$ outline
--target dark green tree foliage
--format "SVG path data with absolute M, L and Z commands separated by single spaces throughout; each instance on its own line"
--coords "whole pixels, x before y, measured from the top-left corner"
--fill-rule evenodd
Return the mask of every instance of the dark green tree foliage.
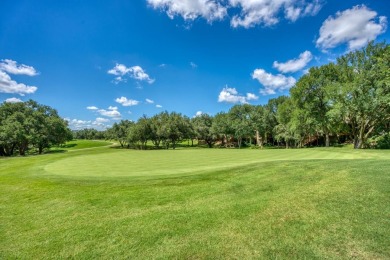
M 74 139 L 78 139 L 95 140 L 110 139 L 110 136 L 105 132 L 107 131 L 99 131 L 93 128 L 84 128 L 84 129 L 72 131 L 73 137 Z
M 163 119 L 164 124 L 162 128 L 161 134 L 163 137 L 163 143 L 167 150 L 171 144 L 173 149 L 175 149 L 178 142 L 182 140 L 183 140 L 183 138 L 188 136 L 189 126 L 188 122 L 189 120 L 188 118 L 180 114 L 181 113 L 172 112 L 169 114 L 166 112 L 164 115 L 164 121 Z
M 45 148 L 48 148 L 53 145 L 60 145 L 71 139 L 71 132 L 67 126 L 67 122 L 59 116 L 56 110 L 48 106 L 42 105 L 32 100 L 26 102 L 10 103 L 2 103 L 0 106 L 0 155 L 5 156 L 12 156 L 16 148 L 18 150 L 20 155 L 25 155 L 29 148 L 33 147 L 37 148 L 39 154 L 41 154 Z
M 326 147 L 329 147 L 330 143 L 330 135 L 332 134 L 333 126 L 330 111 L 334 102 L 332 99 L 333 84 L 338 81 L 338 77 L 339 73 L 335 64 L 331 63 L 320 67 L 314 67 L 309 70 L 309 73 L 303 76 L 290 91 L 294 103 L 295 101 L 296 109 L 300 109 L 300 112 L 295 114 L 294 120 L 296 118 L 300 125 L 311 125 L 307 129 L 303 129 L 303 132 L 314 130 L 319 133 L 325 136 L 326 143 Z
M 132 124 L 128 131 L 128 143 L 141 149 L 146 149 L 147 144 L 148 140 L 151 140 L 152 132 L 151 125 L 151 121 L 145 115 L 139 119 L 136 124 Z
M 267 127 L 265 117 L 265 109 L 263 106 L 259 105 L 257 106 L 253 106 L 249 113 L 249 116 L 252 124 L 251 124 L 255 133 L 256 143 L 260 148 L 263 148 L 263 145 L 266 138 Z
M 339 90 L 335 98 L 335 113 L 349 126 L 351 134 L 353 138 L 354 148 L 364 148 L 367 140 L 375 131 L 379 127 L 390 120 L 390 98 L 389 55 L 390 49 L 389 45 L 369 43 L 367 47 L 350 53 L 339 58 L 338 63 L 341 75 L 340 81 L 338 82 Z
M 198 139 L 204 140 L 207 144 L 210 149 L 213 145 L 215 141 L 215 137 L 212 131 L 213 117 L 207 114 L 202 114 L 192 119 L 192 124 L 195 131 L 195 133 Z
M 113 126 L 109 129 L 107 134 L 110 139 L 113 139 L 118 141 L 122 147 L 128 146 L 128 136 L 130 128 L 131 127 L 134 125 L 134 122 L 127 120 L 122 120 L 118 123 L 114 123 Z
M 224 112 L 219 112 L 221 113 L 218 113 L 214 116 L 212 125 L 210 130 L 212 134 L 221 140 L 221 145 L 226 147 L 228 140 L 228 136 L 230 136 L 231 135 L 233 131 L 231 126 L 229 122 L 228 114 Z
M 242 105 L 236 105 L 231 108 L 228 113 L 229 117 L 228 116 L 229 120 L 231 126 L 232 132 L 237 141 L 238 147 L 241 148 L 243 138 L 247 137 L 251 138 L 254 134 L 253 129 L 254 129 L 252 123 L 250 119 L 251 112 L 252 110 L 252 106 L 248 104 L 244 104 Z

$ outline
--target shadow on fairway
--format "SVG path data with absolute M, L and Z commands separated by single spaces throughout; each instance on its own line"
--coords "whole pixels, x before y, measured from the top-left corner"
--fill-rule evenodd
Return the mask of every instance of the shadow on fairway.
M 58 150 L 50 150 L 45 152 L 45 154 L 53 154 L 64 153 L 68 152 L 68 150 L 60 149 Z

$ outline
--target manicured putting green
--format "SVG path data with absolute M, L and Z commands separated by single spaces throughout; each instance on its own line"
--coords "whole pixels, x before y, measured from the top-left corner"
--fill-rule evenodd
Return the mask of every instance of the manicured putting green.
M 283 160 L 304 160 L 327 159 L 366 159 L 383 158 L 390 154 L 381 152 L 371 151 L 353 151 L 336 148 L 330 148 L 328 149 L 302 149 L 280 150 L 257 150 L 247 149 L 243 150 L 233 149 L 204 149 L 170 150 L 140 151 L 130 150 L 113 150 L 109 153 L 97 154 L 90 154 L 80 153 L 80 155 L 69 157 L 49 163 L 44 167 L 46 174 L 68 176 L 89 177 L 124 177 L 129 176 L 136 177 L 161 176 L 165 175 L 198 173 L 230 168 L 256 163 Z

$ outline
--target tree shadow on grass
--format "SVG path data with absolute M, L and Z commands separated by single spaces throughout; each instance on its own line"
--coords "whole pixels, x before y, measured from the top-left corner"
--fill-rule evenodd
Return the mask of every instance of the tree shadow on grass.
M 52 154 L 65 153 L 69 151 L 67 150 L 61 149 L 57 149 L 55 150 L 49 150 L 44 152 L 44 154 Z
M 64 144 L 66 145 L 61 145 L 60 148 L 72 148 L 78 145 L 76 144 Z

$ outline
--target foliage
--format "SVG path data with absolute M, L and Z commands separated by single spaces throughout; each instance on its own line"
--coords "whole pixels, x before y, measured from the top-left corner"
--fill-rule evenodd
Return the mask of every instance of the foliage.
M 38 153 L 41 154 L 45 148 L 65 143 L 68 140 L 72 140 L 72 135 L 70 130 L 67 126 L 67 122 L 59 116 L 56 110 L 48 106 L 42 105 L 32 100 L 24 102 L 10 103 L 5 102 L 0 105 L 0 156 L 13 156 L 15 148 L 19 151 L 19 155 L 25 155 L 29 148 L 34 147 L 38 149 Z
M 369 139 L 368 142 L 370 146 L 370 147 L 380 149 L 390 149 L 390 132 L 377 136 L 375 136 Z
M 107 136 L 107 135 L 106 131 L 99 131 L 93 128 L 84 128 L 86 129 L 76 130 L 72 131 L 73 135 L 73 139 L 78 139 L 95 140 L 99 140 L 108 139 L 111 137 Z
M 207 114 L 202 114 L 193 118 L 191 122 L 193 126 L 196 137 L 206 142 L 210 149 L 213 145 L 215 141 L 215 137 L 212 131 L 213 119 L 213 117 Z

